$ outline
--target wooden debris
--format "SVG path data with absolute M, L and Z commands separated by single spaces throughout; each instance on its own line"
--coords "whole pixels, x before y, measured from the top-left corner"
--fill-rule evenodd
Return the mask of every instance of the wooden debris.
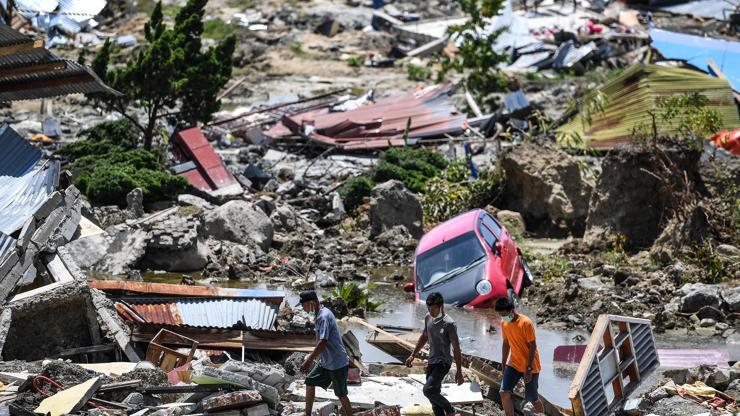
M 85 382 L 59 392 L 43 400 L 40 404 L 34 411 L 35 413 L 48 414 L 52 416 L 59 416 L 74 413 L 87 403 L 97 391 L 102 383 L 102 379 L 98 376 Z

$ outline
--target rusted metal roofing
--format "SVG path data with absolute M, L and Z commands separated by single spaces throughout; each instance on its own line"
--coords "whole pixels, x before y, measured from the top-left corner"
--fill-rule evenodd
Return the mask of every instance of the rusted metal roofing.
M 258 299 L 272 303 L 281 304 L 284 297 L 284 293 L 279 291 L 274 291 L 263 289 L 244 289 L 222 288 L 207 286 L 194 286 L 174 284 L 140 282 L 117 280 L 88 280 L 88 285 L 93 288 L 108 292 L 130 293 L 153 296 L 216 298 L 233 298 Z
M 467 127 L 466 116 L 447 100 L 452 88 L 443 85 L 428 87 L 421 90 L 397 96 L 380 99 L 369 105 L 345 112 L 330 112 L 328 107 L 292 115 L 284 118 L 281 123 L 293 133 L 307 137 L 310 141 L 327 146 L 334 146 L 349 150 L 381 148 L 416 143 L 428 138 L 462 134 Z M 274 137 L 284 133 L 284 128 L 278 126 L 265 133 Z M 410 119 L 408 140 L 404 141 L 403 136 Z
M 59 162 L 50 162 L 20 177 L 6 176 L 0 176 L 0 232 L 11 234 L 22 227 L 26 221 L 46 200 L 49 194 L 53 192 L 58 185 L 59 167 Z
M 120 301 L 116 304 L 116 308 L 125 319 L 137 322 L 178 326 L 204 327 L 215 328 L 236 328 L 266 330 L 274 330 L 279 306 L 277 304 L 256 299 L 179 299 L 162 302 L 139 299 L 126 302 Z
M 13 29 L 5 23 L 0 23 L 0 47 L 4 47 L 18 45 L 20 44 L 33 43 L 34 39 L 17 31 Z
M 19 177 L 29 172 L 43 156 L 43 152 L 30 144 L 6 123 L 3 123 L 0 127 L 0 149 L 4 149 L 0 154 L 0 176 L 8 176 Z
M 180 155 L 182 159 L 187 159 L 195 163 L 196 169 L 185 171 L 179 174 L 187 179 L 192 186 L 204 191 L 213 191 L 236 183 L 235 179 L 228 170 L 220 157 L 214 150 L 199 128 L 192 128 L 176 132 L 173 138 L 173 143 L 177 148 L 176 153 Z

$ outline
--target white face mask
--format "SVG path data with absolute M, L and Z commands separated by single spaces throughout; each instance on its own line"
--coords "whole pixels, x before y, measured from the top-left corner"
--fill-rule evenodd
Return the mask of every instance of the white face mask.
M 505 315 L 507 316 L 502 316 L 502 320 L 506 322 L 512 322 L 513 320 L 513 316 L 511 315 Z
M 312 310 L 308 312 L 308 316 L 311 321 L 315 321 L 316 313 L 314 310 Z

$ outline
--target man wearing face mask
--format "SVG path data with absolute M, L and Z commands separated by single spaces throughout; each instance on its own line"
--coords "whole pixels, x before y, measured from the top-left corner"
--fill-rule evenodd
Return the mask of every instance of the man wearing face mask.
M 511 397 L 511 393 L 521 378 L 524 378 L 525 388 L 525 399 L 533 404 L 536 412 L 544 413 L 543 403 L 539 400 L 538 387 L 538 378 L 540 370 L 540 361 L 537 349 L 534 325 L 528 317 L 516 312 L 514 306 L 508 298 L 500 298 L 495 305 L 495 309 L 502 319 L 502 331 L 503 341 L 501 362 L 506 364 L 500 389 L 502 403 L 506 416 L 513 416 L 514 412 Z
M 348 396 L 347 382 L 348 372 L 348 359 L 335 317 L 331 311 L 320 304 L 315 291 L 307 291 L 300 294 L 300 304 L 311 319 L 315 321 L 316 347 L 306 358 L 300 369 L 303 374 L 307 372 L 316 358 L 319 357 L 319 362 L 313 366 L 305 381 L 306 387 L 306 405 L 305 416 L 311 416 L 316 386 L 326 389 L 331 385 L 343 408 L 346 416 L 352 415 L 352 408 Z
M 456 325 L 453 319 L 444 313 L 444 301 L 442 295 L 435 291 L 428 296 L 426 301 L 428 313 L 425 317 L 424 330 L 413 352 L 406 361 L 406 366 L 411 367 L 414 357 L 429 340 L 430 350 L 426 372 L 426 382 L 423 390 L 424 394 L 430 402 L 435 416 L 443 416 L 454 415 L 455 411 L 449 402 L 441 393 L 441 383 L 450 370 L 453 358 L 449 351 L 452 346 L 456 368 L 455 382 L 459 385 L 463 383 L 462 366 L 462 361 Z

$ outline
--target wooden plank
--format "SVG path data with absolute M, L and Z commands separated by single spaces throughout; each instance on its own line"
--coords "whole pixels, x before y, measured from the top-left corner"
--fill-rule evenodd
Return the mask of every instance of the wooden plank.
M 107 352 L 113 351 L 118 346 L 115 344 L 104 344 L 102 345 L 90 346 L 73 348 L 64 350 L 56 354 L 59 357 L 66 357 L 92 353 Z
M 141 385 L 142 380 L 133 380 L 120 382 L 116 382 L 107 384 L 101 386 L 98 391 L 101 392 L 108 391 L 112 391 L 130 388 L 135 388 Z
M 48 414 L 52 416 L 60 416 L 73 413 L 80 409 L 96 392 L 102 383 L 102 379 L 98 376 L 85 382 L 59 392 L 43 400 L 40 404 L 34 411 L 35 413 Z
M 439 52 L 444 49 L 448 42 L 448 37 L 445 36 L 441 38 L 433 40 L 423 45 L 410 51 L 406 55 L 409 57 L 424 57 L 434 53 Z
M 235 81 L 235 82 L 223 92 L 217 96 L 217 101 L 219 101 L 230 94 L 240 85 L 247 79 L 246 75 Z
M 597 321 L 582 359 L 570 387 L 568 394 L 568 398 L 572 401 L 577 397 L 583 383 L 599 346 L 599 342 L 604 332 L 608 327 L 610 319 L 609 320 L 609 315 L 600 315 Z
M 396 341 L 399 345 L 403 345 L 404 347 L 409 348 L 409 352 L 413 352 L 416 346 L 413 344 L 395 335 L 365 321 L 365 320 L 355 317 L 350 317 L 349 320 L 352 323 L 356 323 L 365 326 L 365 327 L 382 334 Z M 429 351 L 427 348 L 423 348 L 420 352 L 425 355 L 429 355 Z

